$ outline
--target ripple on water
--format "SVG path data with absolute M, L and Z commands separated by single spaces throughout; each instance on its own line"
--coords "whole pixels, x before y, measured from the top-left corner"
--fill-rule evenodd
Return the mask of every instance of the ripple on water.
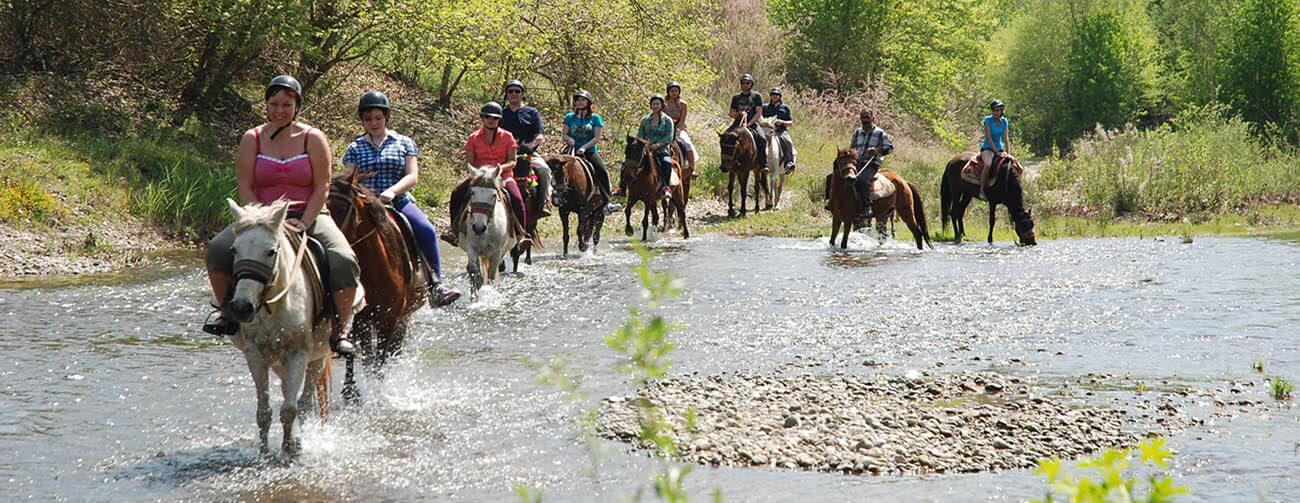
M 591 458 L 573 424 L 583 413 L 558 390 L 535 385 L 539 372 L 523 362 L 563 361 L 563 371 L 582 375 L 588 402 L 631 391 L 603 337 L 621 325 L 639 294 L 630 242 L 620 236 L 602 242 L 598 252 L 558 257 L 556 244 L 490 288 L 496 297 L 487 309 L 466 297 L 449 308 L 416 312 L 405 353 L 390 365 L 385 380 L 363 375 L 364 405 L 346 410 L 336 403 L 325 426 L 310 420 L 302 427 L 305 453 L 300 463 L 285 468 L 258 458 L 253 393 L 243 356 L 223 341 L 199 332 L 209 296 L 204 273 L 191 265 L 164 276 L 112 283 L 0 289 L 0 348 L 12 362 L 0 371 L 0 448 L 14 459 L 0 468 L 14 498 L 120 500 L 222 500 L 268 498 L 489 501 L 510 499 L 516 483 L 543 488 L 549 501 L 605 501 L 635 490 L 656 461 L 614 446 L 594 479 L 584 471 Z M 1152 387 L 1163 381 L 1211 387 L 1229 380 L 1252 382 L 1230 400 L 1265 400 L 1265 385 L 1249 364 L 1266 359 L 1269 375 L 1300 376 L 1300 353 L 1287 329 L 1300 321 L 1300 277 L 1294 274 L 1300 247 L 1268 240 L 1199 239 L 1192 245 L 1138 239 L 1051 241 L 1036 247 L 940 244 L 920 253 L 909 242 L 857 243 L 848 253 L 829 249 L 824 239 L 738 239 L 706 234 L 686 240 L 667 236 L 650 245 L 663 254 L 652 264 L 686 281 L 683 297 L 662 309 L 667 319 L 682 326 L 670 335 L 674 376 L 736 372 L 819 375 L 922 372 L 934 375 L 991 370 L 1013 376 L 1035 376 L 1047 387 L 1092 372 L 1123 376 Z M 1271 408 L 1266 412 L 1217 417 L 1213 430 L 1193 428 L 1170 440 L 1179 453 L 1174 474 L 1205 501 L 1252 500 L 1257 489 L 1282 500 L 1300 499 L 1287 471 L 1295 449 L 1276 438 L 1300 438 L 1296 409 Z M 955 477 L 861 479 L 774 470 L 703 468 L 691 473 L 689 485 L 703 494 L 716 487 L 734 501 L 949 500 L 1037 495 L 1043 484 L 1027 471 Z M 463 256 L 448 250 L 444 279 L 468 292 Z M 1112 391 L 1079 390 L 1083 404 L 1108 399 Z

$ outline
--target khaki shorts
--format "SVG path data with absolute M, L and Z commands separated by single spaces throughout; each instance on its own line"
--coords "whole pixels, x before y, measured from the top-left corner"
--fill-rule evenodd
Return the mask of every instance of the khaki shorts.
M 326 252 L 328 262 L 331 292 L 358 286 L 360 270 L 355 254 L 327 210 L 323 209 L 307 233 L 320 241 Z M 232 249 L 234 239 L 233 222 L 209 242 L 206 255 L 206 266 L 209 271 L 231 274 L 233 267 L 233 256 Z

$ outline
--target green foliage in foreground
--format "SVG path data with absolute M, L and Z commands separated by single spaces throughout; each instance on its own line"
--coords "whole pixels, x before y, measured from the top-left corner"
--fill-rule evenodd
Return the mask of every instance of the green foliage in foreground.
M 1042 500 L 1032 500 L 1038 503 L 1068 502 L 1075 503 L 1100 503 L 1123 502 L 1168 503 L 1174 501 L 1176 495 L 1188 493 L 1187 488 L 1177 484 L 1168 476 L 1149 475 L 1145 480 L 1145 484 L 1131 471 L 1133 454 L 1137 454 L 1139 464 L 1168 469 L 1167 460 L 1172 457 L 1172 452 L 1165 447 L 1166 439 L 1158 436 L 1143 441 L 1137 448 L 1108 448 L 1098 456 L 1081 461 L 1076 467 L 1091 473 L 1087 476 L 1076 476 L 1064 471 L 1061 460 L 1056 457 L 1041 459 L 1035 473 L 1043 476 L 1047 481 L 1048 487 Z M 1145 490 L 1139 489 L 1144 484 Z

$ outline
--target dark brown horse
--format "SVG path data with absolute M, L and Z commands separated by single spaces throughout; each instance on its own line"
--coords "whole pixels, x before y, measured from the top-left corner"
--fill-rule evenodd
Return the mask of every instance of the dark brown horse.
M 524 227 L 525 233 L 532 241 L 532 246 L 522 251 L 518 245 L 512 248 L 511 253 L 513 266 L 512 271 L 517 273 L 521 255 L 525 257 L 525 262 L 532 265 L 531 252 L 533 247 L 542 247 L 537 234 L 537 225 L 544 202 L 541 196 L 539 196 L 535 173 L 533 173 L 530 158 L 526 155 L 519 155 L 516 159 L 513 175 L 522 196 L 525 209 L 525 218 Z
M 378 374 L 386 361 L 400 352 L 413 313 L 423 306 L 426 300 L 429 272 L 407 225 L 399 225 L 395 218 L 405 218 L 385 205 L 360 182 L 373 174 L 359 174 L 353 171 L 332 179 L 327 205 L 331 215 L 355 252 L 361 271 L 361 283 L 365 290 L 366 307 L 354 317 L 351 335 L 362 355 L 362 364 Z M 346 367 L 343 396 L 348 399 L 360 398 L 354 380 L 354 358 L 348 357 Z
M 728 217 L 735 217 L 734 202 L 735 183 L 739 178 L 741 195 L 740 215 L 744 216 L 746 212 L 746 186 L 751 173 L 755 180 L 755 213 L 759 212 L 763 191 L 770 191 L 767 185 L 767 177 L 763 176 L 763 168 L 759 163 L 753 133 L 743 125 L 746 119 L 743 113 L 740 120 L 741 125 L 724 133 L 719 133 L 720 141 L 721 170 L 729 174 L 728 195 Z
M 577 215 L 578 250 L 586 252 L 589 239 L 594 250 L 600 239 L 600 233 L 604 220 L 604 208 L 608 201 L 596 187 L 591 165 L 584 158 L 570 155 L 549 155 L 545 157 L 553 175 L 553 192 L 563 230 L 563 253 L 567 256 L 569 247 L 569 216 L 572 212 Z
M 1015 158 L 1009 156 L 994 161 L 994 171 L 989 175 L 990 186 L 985 189 L 989 204 L 989 224 L 988 243 L 993 243 L 993 228 L 996 220 L 995 209 L 998 203 L 1007 207 L 1011 221 L 1022 245 L 1037 245 L 1032 210 L 1025 204 L 1022 180 L 1023 169 Z M 964 179 L 961 172 L 976 158 L 975 152 L 964 152 L 950 160 L 941 181 L 941 196 L 942 224 L 946 227 L 948 219 L 952 218 L 956 243 L 960 243 L 965 234 L 964 215 L 966 208 L 979 192 L 977 171 L 974 175 L 975 181 Z
M 877 231 L 882 237 L 886 235 L 886 227 L 895 215 L 904 222 L 912 233 L 918 249 L 924 249 L 924 245 L 932 247 L 923 206 L 918 188 L 891 170 L 880 169 L 872 185 L 873 199 L 872 211 Z M 831 182 L 832 233 L 829 243 L 833 246 L 842 223 L 844 230 L 840 245 L 842 249 L 847 247 L 847 238 L 861 203 L 854 186 L 857 174 L 857 151 L 840 149 L 833 165 L 833 174 Z
M 627 204 L 625 208 L 625 233 L 630 236 L 633 232 L 630 219 L 633 207 L 638 200 L 644 202 L 645 210 L 642 221 L 643 233 L 642 240 L 647 240 L 651 214 L 655 225 L 659 227 L 659 210 L 657 206 L 662 199 L 660 175 L 647 143 L 629 135 L 626 140 L 625 155 L 622 171 L 622 178 L 627 194 Z M 680 221 L 683 238 L 689 237 L 685 213 L 685 183 L 671 186 L 671 209 L 675 209 Z M 680 164 L 674 158 L 672 168 L 680 182 L 683 178 Z M 665 214 L 665 226 L 660 231 L 666 230 L 668 218 Z

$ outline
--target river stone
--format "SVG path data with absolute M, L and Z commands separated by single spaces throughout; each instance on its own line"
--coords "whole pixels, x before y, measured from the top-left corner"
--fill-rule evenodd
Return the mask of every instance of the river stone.
M 1110 446 L 1132 445 L 1150 429 L 1167 431 L 1193 422 L 1176 393 L 1146 392 L 1148 419 L 1126 418 L 1123 410 L 1080 404 L 1073 398 L 1044 393 L 1028 379 L 1002 376 L 991 372 L 962 372 L 945 376 L 851 375 L 772 375 L 739 373 L 704 377 L 696 376 L 652 381 L 633 395 L 604 400 L 597 415 L 597 433 L 653 451 L 653 446 L 640 443 L 637 405 L 645 402 L 660 408 L 683 461 L 722 466 L 764 466 L 840 473 L 875 474 L 971 473 L 1033 467 L 1044 456 L 1074 457 Z M 696 410 L 696 430 L 689 431 L 680 411 Z M 1224 402 L 1236 408 L 1237 397 Z

